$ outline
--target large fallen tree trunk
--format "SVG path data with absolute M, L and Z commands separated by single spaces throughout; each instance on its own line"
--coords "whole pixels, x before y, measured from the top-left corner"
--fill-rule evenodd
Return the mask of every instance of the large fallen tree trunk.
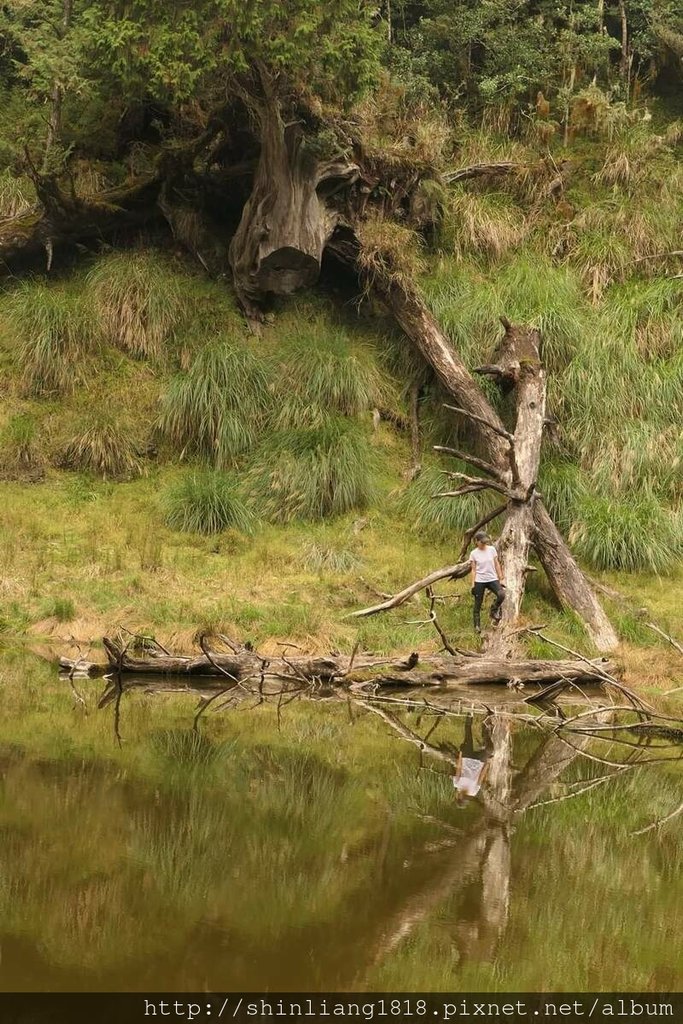
M 124 227 L 140 227 L 161 216 L 157 203 L 161 182 L 155 177 L 102 192 L 96 196 L 79 198 L 61 191 L 53 178 L 35 175 L 34 180 L 40 203 L 32 209 L 13 217 L 0 221 L 0 264 L 11 269 L 19 263 L 34 263 L 43 258 L 49 270 L 55 253 L 61 248 L 104 238 Z
M 216 653 L 204 647 L 202 655 L 192 656 L 175 655 L 158 649 L 140 654 L 134 653 L 119 641 L 105 637 L 103 641 L 109 664 L 109 671 L 138 675 L 165 675 L 203 677 L 221 677 L 226 686 L 249 684 L 250 691 L 267 693 L 276 688 L 296 689 L 319 683 L 358 687 L 366 685 L 423 687 L 428 686 L 444 687 L 468 684 L 514 684 L 537 683 L 543 685 L 560 680 L 575 681 L 581 684 L 604 683 L 607 674 L 615 671 L 605 659 L 553 661 L 519 660 L 490 657 L 422 656 L 415 653 L 405 658 L 382 659 L 374 656 L 287 656 L 265 657 L 254 651 L 235 645 L 231 653 Z M 82 675 L 92 671 L 91 665 L 62 658 L 59 664 L 65 673 L 77 669 Z

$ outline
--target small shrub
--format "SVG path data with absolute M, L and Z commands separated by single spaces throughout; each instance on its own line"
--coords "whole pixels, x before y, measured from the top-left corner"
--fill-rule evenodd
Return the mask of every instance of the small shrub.
M 106 416 L 93 417 L 75 434 L 66 442 L 58 459 L 58 463 L 62 468 L 99 475 L 104 479 L 125 479 L 140 475 L 142 467 L 137 448 L 128 429 L 111 418 Z
M 41 282 L 30 282 L 24 284 L 8 298 L 7 312 L 9 324 L 18 339 L 18 360 L 22 373 L 22 380 L 25 391 L 33 396 L 62 395 L 71 393 L 80 378 L 82 358 L 92 343 L 92 328 L 80 294 L 76 289 L 61 285 L 49 286 Z
M 242 498 L 236 479 L 228 474 L 206 469 L 186 476 L 167 492 L 163 501 L 166 522 L 172 529 L 209 535 L 231 528 L 246 534 L 253 532 L 255 517 Z
M 239 455 L 256 444 L 263 422 L 269 399 L 267 372 L 264 365 L 250 350 L 226 340 L 208 346 L 196 356 L 188 372 L 175 378 L 163 397 L 159 426 L 161 431 L 181 452 L 181 457 L 187 452 L 208 458 L 217 468 L 225 468 Z
M 570 540 L 577 554 L 599 568 L 629 571 L 648 571 L 667 574 L 675 569 L 683 544 L 676 518 L 669 512 L 649 493 L 619 499 L 606 496 L 586 496 L 581 503 L 578 519 L 570 534 Z
M 136 357 L 158 357 L 182 321 L 184 314 L 182 298 L 177 277 L 165 262 L 156 255 L 141 252 L 116 254 L 101 260 L 88 276 L 88 282 L 103 335 L 105 340 Z
M 257 458 L 248 476 L 249 492 L 263 516 L 273 522 L 286 523 L 294 519 L 317 519 L 338 515 L 367 505 L 373 491 L 372 474 L 375 461 L 366 437 L 355 425 L 340 418 L 330 418 L 319 427 L 281 432 L 273 436 Z

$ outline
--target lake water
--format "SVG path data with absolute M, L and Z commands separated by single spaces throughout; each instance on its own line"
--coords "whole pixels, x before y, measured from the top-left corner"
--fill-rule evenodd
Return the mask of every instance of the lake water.
M 198 693 L 170 679 L 161 690 L 144 681 L 120 691 L 101 680 L 61 681 L 52 667 L 34 657 L 6 654 L 0 661 L 0 989 L 33 991 L 366 990 L 494 991 L 499 990 L 681 990 L 683 918 L 682 817 L 641 835 L 632 834 L 676 808 L 682 799 L 681 746 L 675 737 L 609 733 L 600 739 L 519 721 L 520 696 L 507 690 L 475 693 L 492 711 L 466 719 L 472 695 L 427 695 L 451 714 L 343 699 L 330 692 L 282 707 L 245 700 L 235 709 L 214 713 L 213 706 L 194 724 Z M 452 779 L 463 756 L 475 795 L 458 794 Z

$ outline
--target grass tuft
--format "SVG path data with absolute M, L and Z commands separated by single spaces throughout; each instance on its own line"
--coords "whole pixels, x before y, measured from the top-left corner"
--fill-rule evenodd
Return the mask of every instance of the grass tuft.
M 539 487 L 546 507 L 560 530 L 566 535 L 571 529 L 576 519 L 580 505 L 587 493 L 586 484 L 582 471 L 576 464 L 566 460 L 543 462 L 539 476 Z
M 91 346 L 92 336 L 91 321 L 81 297 L 80 289 L 63 285 L 51 286 L 39 281 L 23 283 L 9 298 L 6 309 L 9 325 L 19 343 L 17 356 L 22 375 L 22 384 L 25 392 L 36 397 L 70 394 L 80 380 L 83 356 Z
M 6 169 L 0 175 L 0 219 L 11 219 L 29 211 L 36 205 L 37 199 L 34 187 L 31 181 L 25 177 L 18 177 Z
M 470 255 L 480 255 L 492 260 L 499 259 L 522 242 L 527 229 L 521 210 L 514 206 L 504 194 L 483 194 L 463 190 L 456 193 L 452 198 L 439 233 L 440 246 L 462 259 Z
M 252 533 L 255 523 L 255 517 L 244 501 L 236 478 L 229 474 L 213 470 L 202 470 L 185 476 L 167 491 L 162 502 L 167 526 L 179 531 L 209 535 L 219 533 L 227 529 L 233 529 L 245 534 Z
M 140 475 L 143 470 L 137 447 L 127 427 L 121 424 L 106 413 L 91 417 L 66 443 L 58 459 L 59 465 L 66 469 L 98 475 L 105 479 L 130 479 Z
M 283 429 L 320 425 L 331 412 L 355 418 L 382 404 L 389 389 L 387 381 L 377 365 L 374 352 L 367 346 L 353 345 L 348 337 L 340 332 L 330 335 L 313 322 L 308 333 L 300 335 L 289 347 L 284 365 L 280 367 L 278 375 L 278 409 L 275 415 L 276 427 Z
M 267 371 L 264 364 L 247 348 L 228 341 L 219 341 L 208 346 L 196 356 L 188 372 L 175 377 L 162 399 L 162 409 L 159 421 L 160 430 L 181 452 L 181 458 L 187 453 L 204 456 L 218 468 L 227 468 L 239 455 L 256 445 L 263 424 L 269 399 Z
M 641 493 L 620 499 L 603 496 L 588 496 L 582 501 L 578 519 L 570 534 L 570 540 L 577 554 L 601 570 L 646 571 L 667 574 L 674 571 L 683 549 L 683 543 L 677 518 L 669 512 L 651 494 Z
M 373 492 L 373 474 L 375 459 L 365 434 L 353 423 L 338 417 L 330 417 L 321 425 L 313 428 L 283 431 L 271 437 L 261 451 L 248 475 L 249 492 L 263 517 L 273 522 L 286 523 L 296 519 L 313 520 L 338 515 L 367 506 Z
M 37 443 L 38 426 L 35 417 L 29 413 L 17 413 L 9 418 L 4 428 L 0 434 L 0 466 L 3 470 L 20 472 L 34 470 L 41 466 L 42 460 Z
M 183 320 L 183 305 L 178 276 L 159 256 L 147 252 L 116 254 L 101 260 L 88 276 L 88 282 L 98 320 L 105 340 L 136 357 L 159 357 Z

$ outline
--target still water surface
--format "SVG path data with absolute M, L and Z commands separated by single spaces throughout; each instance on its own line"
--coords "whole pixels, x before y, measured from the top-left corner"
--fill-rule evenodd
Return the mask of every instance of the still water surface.
M 441 696 L 449 716 L 335 699 L 299 701 L 279 711 L 269 704 L 204 715 L 193 729 L 198 693 L 170 680 L 161 691 L 144 681 L 119 693 L 103 680 L 78 681 L 75 690 L 38 659 L 5 656 L 0 662 L 0 990 L 449 990 L 677 990 L 683 980 L 683 881 L 680 819 L 636 837 L 632 834 L 681 802 L 680 748 L 670 737 L 635 746 L 574 736 L 571 741 L 513 718 L 520 698 L 505 691 L 477 692 L 493 713 L 466 719 L 469 697 Z M 461 753 L 470 780 L 454 787 Z

